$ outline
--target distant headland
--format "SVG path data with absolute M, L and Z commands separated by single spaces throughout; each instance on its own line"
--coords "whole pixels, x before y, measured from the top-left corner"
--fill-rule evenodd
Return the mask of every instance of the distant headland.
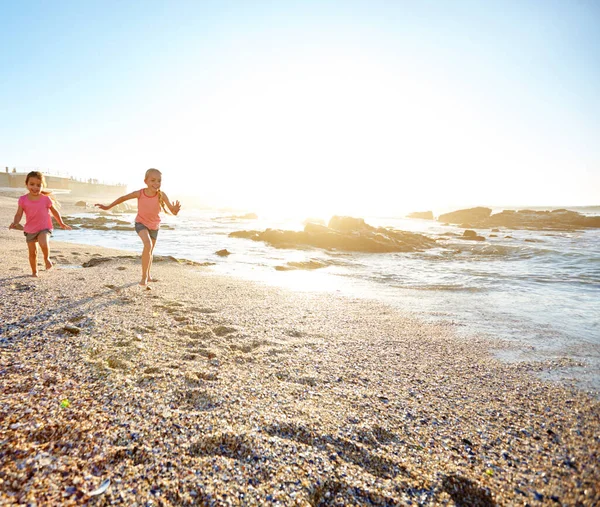
M 48 189 L 66 191 L 75 195 L 112 195 L 110 194 L 120 195 L 126 193 L 127 189 L 126 184 L 109 184 L 93 179 L 75 179 L 74 177 L 53 175 L 41 170 L 44 175 Z M 0 188 L 5 188 L 24 189 L 25 185 L 25 178 L 29 170 L 24 170 L 15 168 L 11 169 L 5 167 L 4 171 L 0 171 Z

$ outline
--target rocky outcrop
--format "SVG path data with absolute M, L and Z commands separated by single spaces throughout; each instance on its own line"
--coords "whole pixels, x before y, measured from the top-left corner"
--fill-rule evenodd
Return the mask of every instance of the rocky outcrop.
M 473 208 L 465 210 L 461 210 L 438 216 L 438 221 L 456 224 L 467 224 L 473 228 L 494 228 L 497 232 L 499 227 L 504 227 L 510 229 L 551 230 L 567 230 L 591 228 L 600 228 L 600 216 L 586 216 L 574 211 L 563 209 L 548 211 L 524 210 L 506 210 L 492 215 L 490 208 Z
M 90 217 L 64 217 L 65 221 L 71 226 L 77 228 L 100 230 L 109 230 L 113 229 L 120 230 L 133 230 L 134 228 L 131 221 L 127 221 L 108 216 Z
M 289 248 L 314 247 L 332 250 L 379 253 L 390 252 L 404 252 L 425 250 L 436 246 L 436 241 L 420 234 L 380 227 L 376 228 L 365 223 L 363 219 L 359 218 L 334 216 L 330 221 L 328 226 L 310 223 L 306 225 L 303 231 L 292 231 L 269 229 L 262 231 L 238 231 L 230 233 L 230 237 L 244 238 L 256 241 L 262 241 L 279 248 Z
M 461 239 L 470 240 L 481 241 L 485 241 L 485 237 L 479 235 L 473 230 L 465 230 Z
M 134 231 L 134 226 L 132 221 L 118 219 L 113 216 L 103 214 L 102 216 L 94 217 L 79 217 L 65 216 L 63 217 L 66 223 L 77 229 L 109 230 L 120 231 Z M 175 227 L 167 224 L 162 224 L 160 227 L 161 230 L 171 230 Z
M 426 211 L 424 212 L 413 212 L 408 214 L 407 216 L 408 218 L 421 219 L 433 220 L 434 216 L 432 211 Z
M 512 229 L 533 229 L 537 230 L 544 229 L 565 230 L 587 228 L 600 228 L 600 216 L 585 216 L 580 213 L 563 209 L 548 211 L 521 210 L 517 211 L 507 210 L 490 216 L 486 223 L 486 227 L 498 227 L 500 226 Z
M 487 219 L 491 214 L 492 210 L 490 208 L 482 207 L 477 207 L 473 208 L 460 210 L 440 215 L 437 221 L 455 224 L 462 224 L 466 223 L 471 224 L 475 224 Z

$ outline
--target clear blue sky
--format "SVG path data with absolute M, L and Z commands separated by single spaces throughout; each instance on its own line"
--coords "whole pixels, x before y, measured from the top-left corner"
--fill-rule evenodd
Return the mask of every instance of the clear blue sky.
M 256 203 L 301 209 L 308 200 L 322 205 L 315 211 L 362 212 L 413 208 L 426 209 L 479 204 L 600 204 L 600 3 L 594 0 L 534 1 L 265 1 L 0 1 L 1 36 L 0 53 L 0 166 L 46 169 L 130 184 L 131 189 L 141 187 L 145 168 L 162 168 L 164 189 L 172 196 L 194 194 L 209 202 L 252 207 Z

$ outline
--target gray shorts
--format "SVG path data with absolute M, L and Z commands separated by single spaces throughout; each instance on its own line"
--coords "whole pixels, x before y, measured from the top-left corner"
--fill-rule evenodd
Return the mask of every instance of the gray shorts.
M 30 233 L 24 232 L 24 234 L 26 238 L 26 242 L 29 243 L 38 241 L 38 236 L 41 234 L 47 234 L 49 238 L 51 235 L 52 237 L 52 230 L 50 229 L 45 229 L 34 233 Z
M 146 226 L 143 224 L 139 222 L 135 222 L 135 229 L 136 233 L 138 233 L 143 230 L 148 230 L 149 234 L 152 239 L 156 240 L 158 235 L 158 229 L 154 230 L 150 229 Z

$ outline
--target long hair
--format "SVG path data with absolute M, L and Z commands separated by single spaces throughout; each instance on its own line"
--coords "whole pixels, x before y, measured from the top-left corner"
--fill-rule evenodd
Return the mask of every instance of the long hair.
M 162 194 L 160 188 L 157 192 L 158 196 L 159 204 L 164 212 L 168 214 L 171 214 L 170 210 L 167 207 Z M 151 172 L 152 173 L 155 172 L 162 176 L 162 175 L 161 171 L 155 168 L 151 168 L 146 171 L 144 179 L 145 182 Z
M 47 186 L 46 181 L 44 175 L 39 171 L 32 171 L 27 174 L 25 181 L 26 186 L 31 178 L 35 178 L 40 180 L 42 189 L 41 192 L 44 195 L 48 196 L 52 201 L 56 208 L 57 207 L 61 206 L 56 199 L 55 195 L 49 190 L 42 190 Z

